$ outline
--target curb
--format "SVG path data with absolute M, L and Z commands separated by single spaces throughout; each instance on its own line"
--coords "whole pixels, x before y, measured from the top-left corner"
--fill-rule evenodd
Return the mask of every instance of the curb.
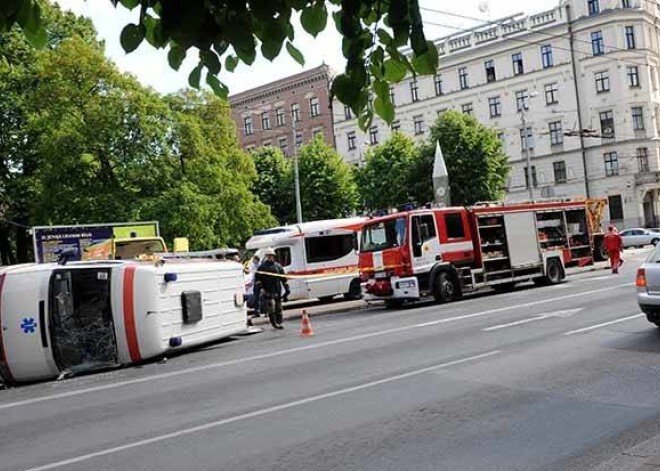
M 365 301 L 362 306 L 340 307 L 324 311 L 312 313 L 308 312 L 308 317 L 320 317 L 338 314 L 348 312 L 365 310 L 379 305 L 370 304 Z M 259 317 L 252 318 L 253 325 L 258 326 L 269 325 L 269 321 L 267 315 L 262 315 Z M 294 313 L 287 315 L 287 311 L 284 311 L 284 320 L 298 320 L 302 318 L 302 309 L 300 313 Z

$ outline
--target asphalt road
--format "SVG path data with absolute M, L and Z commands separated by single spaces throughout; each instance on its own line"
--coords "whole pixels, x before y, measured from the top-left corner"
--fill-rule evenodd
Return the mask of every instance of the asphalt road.
M 660 435 L 660 330 L 646 321 L 635 305 L 634 269 L 645 254 L 627 255 L 622 275 L 614 276 L 603 270 L 574 276 L 559 286 L 540 288 L 522 287 L 512 293 L 472 297 L 450 305 L 425 304 L 390 312 L 381 307 L 313 318 L 314 338 L 299 338 L 299 324 L 289 323 L 284 331 L 270 330 L 141 367 L 0 391 L 0 469 L 5 470 L 369 470 L 604 470 L 631 449 Z

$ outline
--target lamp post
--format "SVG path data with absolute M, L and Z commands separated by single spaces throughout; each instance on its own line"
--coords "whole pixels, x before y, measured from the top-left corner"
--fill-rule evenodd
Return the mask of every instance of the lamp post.
M 293 133 L 294 161 L 294 170 L 295 192 L 297 223 L 300 224 L 303 222 L 302 215 L 302 211 L 300 189 L 300 184 L 299 171 L 297 135 L 296 128 L 297 116 L 293 116 L 293 127 Z
M 524 141 L 525 145 L 524 147 L 526 159 L 527 173 L 527 182 L 529 194 L 530 201 L 534 201 L 533 178 L 532 173 L 531 158 L 529 146 L 529 135 L 527 131 L 526 115 L 525 114 L 528 109 L 530 100 L 539 94 L 535 92 L 529 95 L 527 103 L 523 101 L 520 111 L 521 115 L 521 120 L 523 129 Z

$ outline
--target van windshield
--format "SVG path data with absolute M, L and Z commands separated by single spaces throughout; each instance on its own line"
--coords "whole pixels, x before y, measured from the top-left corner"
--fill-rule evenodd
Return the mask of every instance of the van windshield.
M 389 248 L 401 246 L 404 242 L 406 229 L 406 218 L 398 218 L 366 225 L 363 228 L 360 249 L 361 252 L 372 252 L 384 250 Z

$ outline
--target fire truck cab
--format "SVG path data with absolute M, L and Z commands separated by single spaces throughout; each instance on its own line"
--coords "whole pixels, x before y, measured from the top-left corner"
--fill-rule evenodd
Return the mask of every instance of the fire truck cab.
M 511 289 L 516 283 L 532 280 L 538 284 L 558 284 L 565 276 L 565 267 L 570 264 L 585 265 L 593 262 L 594 236 L 587 203 L 583 201 L 520 204 L 514 205 L 486 204 L 469 207 L 427 208 L 393 213 L 370 220 L 363 225 L 359 266 L 364 295 L 367 300 L 384 300 L 391 306 L 431 296 L 440 302 L 448 302 L 461 297 L 463 293 L 491 287 L 499 291 Z

